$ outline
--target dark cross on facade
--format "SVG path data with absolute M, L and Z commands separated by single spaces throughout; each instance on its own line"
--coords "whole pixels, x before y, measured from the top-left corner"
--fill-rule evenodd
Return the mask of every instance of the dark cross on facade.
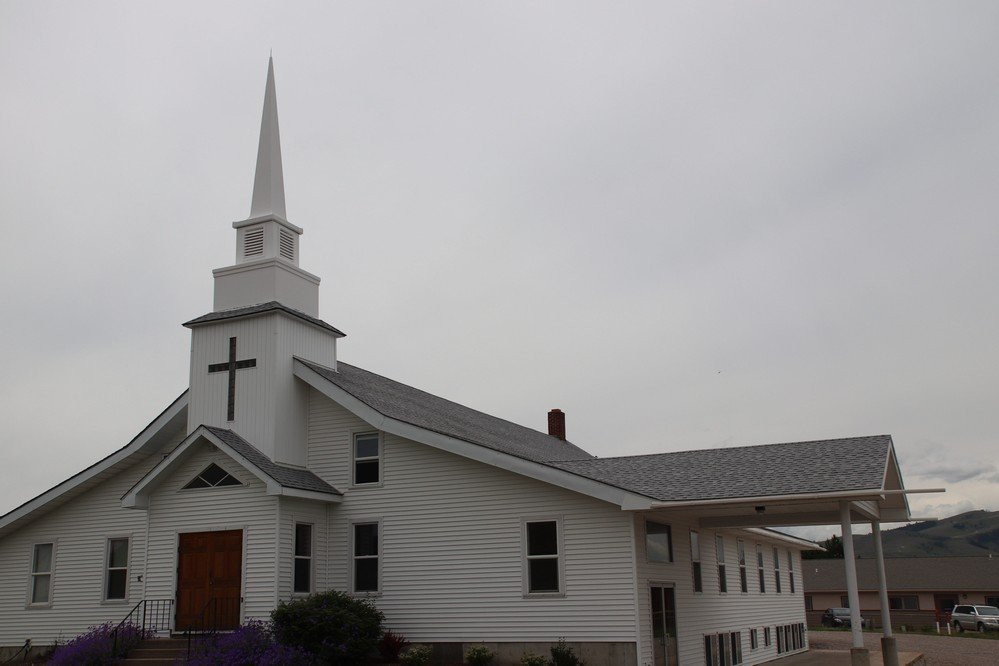
M 237 337 L 229 337 L 229 359 L 227 362 L 211 364 L 208 367 L 209 373 L 220 372 L 228 372 L 228 390 L 227 413 L 227 421 L 234 421 L 235 390 L 236 386 L 236 370 L 247 368 L 251 368 L 256 366 L 256 359 L 236 360 L 237 352 Z

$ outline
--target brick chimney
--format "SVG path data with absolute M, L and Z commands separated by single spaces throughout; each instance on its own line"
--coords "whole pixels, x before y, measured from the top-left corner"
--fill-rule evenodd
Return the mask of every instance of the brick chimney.
M 548 425 L 549 435 L 562 440 L 566 440 L 565 421 L 565 414 L 558 408 L 548 411 Z

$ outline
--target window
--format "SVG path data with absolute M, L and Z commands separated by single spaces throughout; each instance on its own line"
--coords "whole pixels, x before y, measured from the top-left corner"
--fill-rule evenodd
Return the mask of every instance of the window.
M 526 547 L 527 591 L 531 593 L 561 593 L 561 586 L 559 567 L 559 545 L 558 522 L 554 520 L 526 522 Z
M 312 525 L 304 523 L 295 523 L 293 587 L 293 593 L 307 594 L 312 591 Z M 376 550 L 375 554 L 377 557 L 377 534 L 376 537 Z M 377 590 L 377 570 L 375 584 Z
M 760 545 L 756 545 L 756 550 L 758 574 L 758 578 L 759 590 L 761 594 L 766 592 L 765 585 L 764 562 L 762 549 Z
M 889 608 L 892 610 L 919 610 L 918 595 L 897 595 L 889 597 Z
M 648 562 L 668 563 L 673 561 L 673 556 L 671 538 L 671 529 L 669 525 L 650 521 L 646 521 L 646 554 Z
M 354 461 L 353 474 L 353 485 L 374 484 L 380 482 L 380 437 L 377 433 L 355 434 L 353 452 Z
M 774 564 L 775 586 L 775 592 L 779 594 L 781 590 L 780 559 L 777 547 L 773 547 L 773 560 Z
M 716 552 L 718 575 L 719 592 L 723 593 L 727 592 L 727 583 L 725 565 L 725 559 L 724 540 L 721 535 L 716 535 Z
M 811 595 L 804 595 L 805 611 L 814 611 L 813 604 L 813 599 Z
M 849 597 L 846 595 L 841 595 L 840 598 L 840 602 L 841 602 L 840 606 L 844 608 L 849 608 Z
M 54 544 L 50 543 L 34 544 L 32 555 L 30 604 L 49 604 L 51 600 L 51 582 Z
M 771 630 L 769 626 L 764 628 L 763 632 L 764 636 L 764 647 L 770 647 L 772 643 L 771 636 Z
M 216 464 L 212 463 L 207 467 L 194 479 L 184 486 L 184 489 L 203 488 L 228 486 L 241 485 L 241 483 L 227 472 Z
M 755 650 L 759 648 L 759 644 L 758 629 L 754 628 L 750 630 L 750 646 L 751 650 Z
M 742 540 L 737 540 L 737 549 L 739 569 L 740 589 L 742 593 L 746 593 L 748 589 L 747 578 L 745 548 Z
M 794 571 L 793 554 L 789 549 L 787 552 L 788 569 L 789 577 L 789 585 L 790 591 L 793 595 L 795 592 L 795 584 Z
M 690 532 L 691 555 L 693 582 L 693 588 L 695 592 L 702 592 L 702 575 L 700 557 L 699 539 L 697 532 Z
M 777 648 L 778 654 L 799 650 L 805 647 L 804 642 L 804 624 L 800 623 L 785 625 L 776 627 L 777 635 Z
M 353 555 L 354 583 L 353 588 L 355 592 L 379 592 L 379 525 L 376 521 L 371 523 L 358 523 L 353 525 Z
M 106 569 L 105 600 L 126 600 L 128 576 L 127 572 L 129 545 L 129 538 L 115 538 L 107 540 L 107 558 Z
M 993 596 L 989 595 L 985 597 L 985 605 L 994 606 L 999 607 L 999 596 Z
M 730 632 L 704 636 L 705 656 L 705 663 L 709 666 L 734 666 L 742 663 L 741 632 Z

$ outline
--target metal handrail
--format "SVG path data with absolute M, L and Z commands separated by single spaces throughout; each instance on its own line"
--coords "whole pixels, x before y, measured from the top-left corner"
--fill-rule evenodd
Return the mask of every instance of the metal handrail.
M 219 626 L 220 606 L 224 610 L 227 604 L 234 604 L 237 610 L 242 601 L 241 597 L 211 597 L 204 605 L 198 614 L 196 622 L 188 626 L 184 633 L 187 643 L 187 660 L 191 658 L 192 641 L 195 633 L 203 639 L 214 637 L 220 630 Z
M 128 624 L 132 624 L 139 627 L 142 637 L 146 636 L 147 632 L 155 632 L 169 628 L 173 599 L 141 599 L 112 631 L 113 653 L 117 654 L 119 636 L 122 628 Z

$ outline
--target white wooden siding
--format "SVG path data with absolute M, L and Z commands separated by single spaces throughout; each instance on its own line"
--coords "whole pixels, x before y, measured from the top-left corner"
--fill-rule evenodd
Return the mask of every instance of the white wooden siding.
M 374 599 L 386 616 L 388 628 L 417 641 L 551 641 L 561 636 L 578 641 L 635 641 L 635 592 L 632 559 L 631 516 L 616 506 L 393 436 L 384 438 L 383 483 L 377 487 L 350 488 L 350 445 L 352 434 L 372 428 L 315 391 L 310 400 L 309 468 L 346 493 L 344 502 L 330 510 L 329 566 L 331 587 L 345 591 L 350 583 L 349 532 L 351 520 L 381 520 L 381 594 Z M 524 598 L 523 581 L 521 522 L 524 517 L 561 515 L 564 542 L 565 598 Z
M 652 665 L 650 587 L 656 584 L 672 584 L 675 590 L 679 660 L 681 664 L 704 664 L 703 635 L 708 634 L 741 631 L 743 664 L 755 664 L 778 658 L 775 625 L 806 623 L 801 582 L 800 552 L 788 544 L 743 531 L 698 529 L 695 520 L 662 512 L 635 514 L 635 525 L 639 596 L 640 664 Z M 648 563 L 645 551 L 645 519 L 671 525 L 674 563 Z M 699 533 L 703 592 L 694 593 L 690 543 L 690 530 Z M 727 593 L 719 593 L 715 535 L 722 534 L 724 538 Z M 747 594 L 740 591 L 737 539 L 742 539 L 745 545 L 747 569 Z M 782 594 L 775 593 L 772 549 L 776 544 L 781 557 Z M 766 594 L 760 594 L 756 562 L 756 544 L 763 547 Z M 788 547 L 794 553 L 795 593 L 790 594 L 786 560 Z M 751 651 L 749 632 L 753 628 L 759 629 L 759 648 Z M 771 627 L 771 646 L 763 647 L 763 629 L 766 625 Z
M 137 454 L 108 471 L 108 477 L 96 486 L 65 502 L 0 540 L 0 646 L 21 646 L 28 637 L 39 646 L 71 638 L 92 625 L 107 621 L 120 621 L 143 596 L 143 584 L 137 580 L 145 571 L 146 539 L 146 517 L 145 512 L 122 508 L 120 497 L 160 460 L 160 455 L 144 456 Z M 28 583 L 33 543 L 55 542 L 51 608 L 26 609 L 28 598 Z M 107 537 L 123 535 L 130 536 L 127 596 L 125 601 L 103 602 L 104 571 Z M 179 428 L 174 437 L 165 445 L 164 450 L 172 449 L 185 435 Z
M 242 594 L 244 599 L 241 617 L 266 619 L 273 608 L 276 596 L 275 581 L 275 546 L 277 539 L 278 497 L 267 495 L 264 484 L 221 452 L 203 443 L 195 445 L 200 448 L 187 458 L 150 494 L 149 517 L 149 547 L 146 594 L 148 598 L 175 598 L 176 588 L 178 534 L 187 532 L 243 530 Z M 183 490 L 184 486 L 213 461 L 245 485 Z

